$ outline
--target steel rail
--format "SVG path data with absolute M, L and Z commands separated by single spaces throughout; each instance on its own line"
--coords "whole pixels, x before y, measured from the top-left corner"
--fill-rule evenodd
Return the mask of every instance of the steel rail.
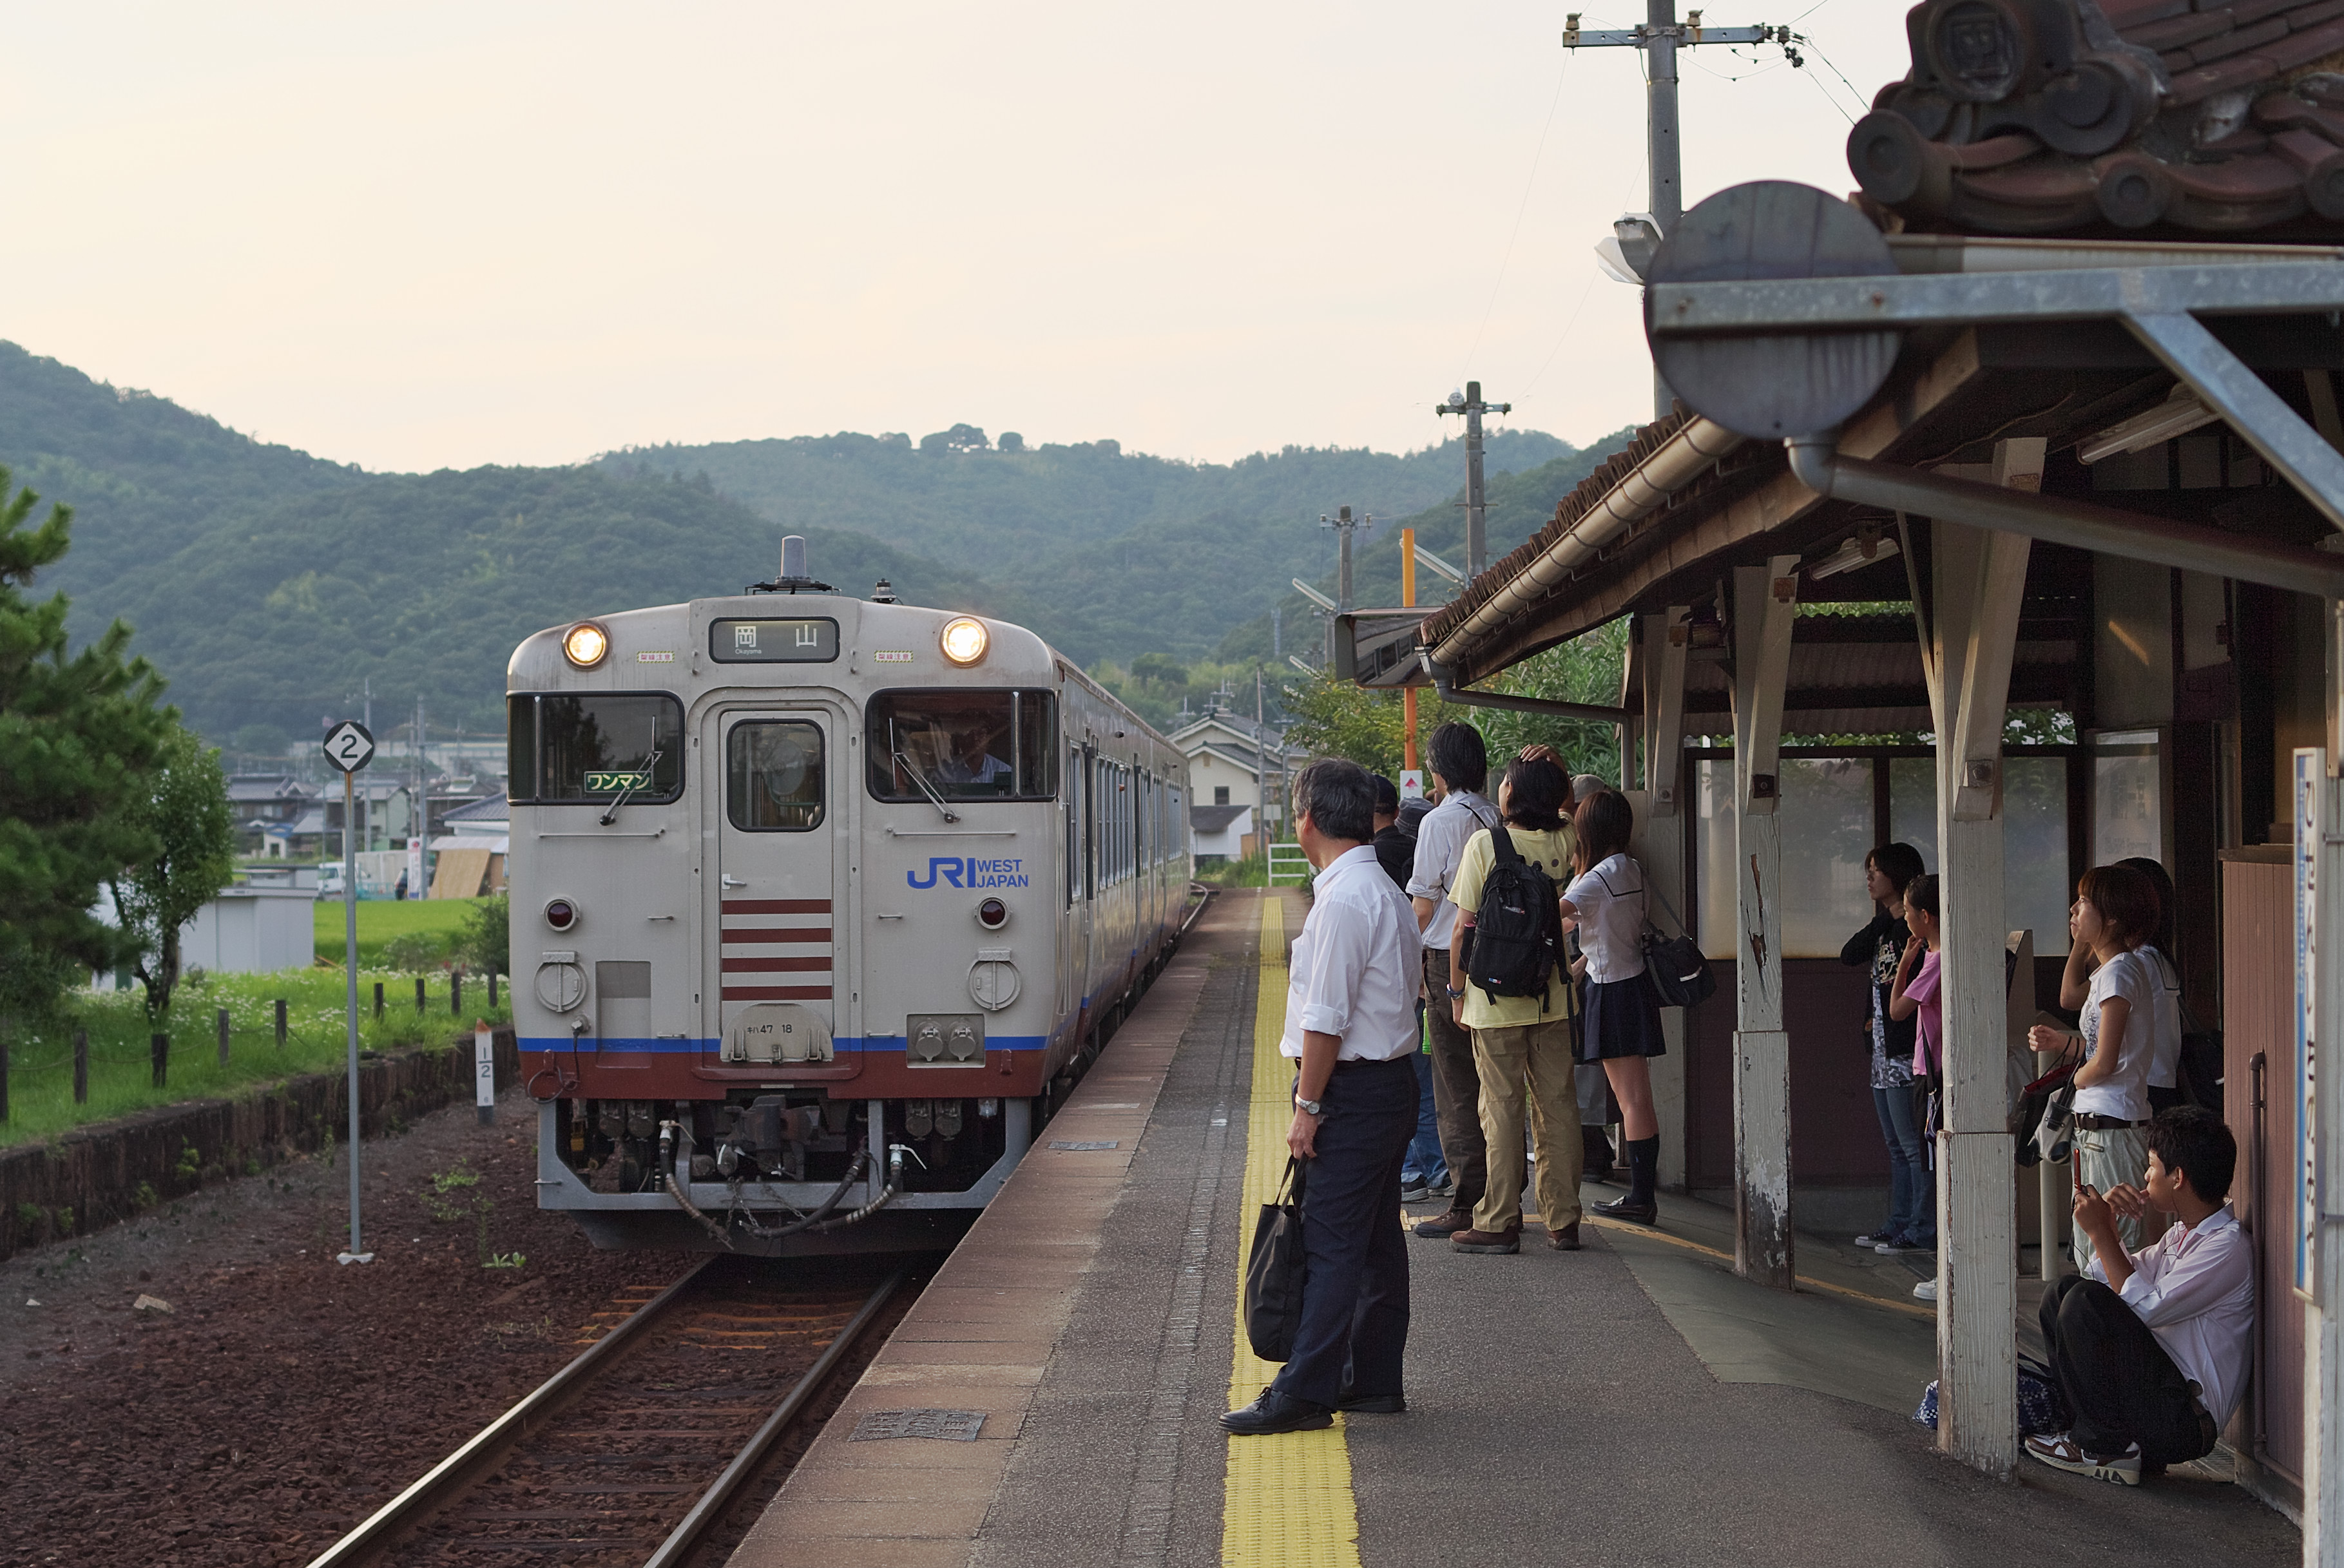
M 707 1530 L 720 1518 L 780 1436 L 801 1415 L 893 1298 L 909 1280 L 909 1270 L 898 1270 L 872 1294 L 847 1325 L 840 1330 L 813 1363 L 645 1563 L 645 1568 L 677 1568 L 697 1546 Z
M 419 1522 L 486 1470 L 512 1443 L 525 1436 L 535 1420 L 551 1414 L 651 1323 L 665 1316 L 718 1256 L 712 1253 L 625 1320 L 310 1563 L 308 1568 L 349 1568 L 376 1559 L 400 1532 Z

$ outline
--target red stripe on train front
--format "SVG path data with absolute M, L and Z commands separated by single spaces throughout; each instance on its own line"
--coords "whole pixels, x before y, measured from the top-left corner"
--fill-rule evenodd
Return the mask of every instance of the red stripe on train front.
M 809 956 L 767 956 L 753 957 L 726 956 L 720 960 L 722 973 L 807 972 L 826 973 L 833 969 L 833 959 L 827 955 Z
M 721 991 L 721 998 L 725 1001 L 831 1000 L 834 995 L 832 987 L 825 986 L 727 986 Z
M 722 915 L 829 915 L 834 905 L 830 900 L 798 899 L 753 900 L 724 900 L 720 904 Z
M 726 924 L 720 927 L 720 939 L 727 943 L 772 945 L 776 944 L 827 944 L 833 941 L 834 934 L 831 927 L 759 926 Z

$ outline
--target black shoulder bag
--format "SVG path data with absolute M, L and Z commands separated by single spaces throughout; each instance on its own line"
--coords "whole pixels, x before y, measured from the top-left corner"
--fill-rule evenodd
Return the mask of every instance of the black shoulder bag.
M 1645 970 L 1661 1006 L 1677 1007 L 1691 1007 L 1709 998 L 1716 991 L 1715 978 L 1697 943 L 1688 934 L 1665 938 L 1646 916 L 1642 940 Z M 1663 897 L 1661 905 L 1682 933 L 1684 925 Z M 1649 875 L 1643 877 L 1649 896 L 1659 896 L 1650 892 Z
M 1260 1208 L 1246 1271 L 1243 1305 L 1247 1338 L 1255 1353 L 1267 1361 L 1283 1362 L 1290 1358 L 1301 1320 L 1306 1264 L 1301 1213 L 1308 1168 L 1291 1156 L 1278 1195 Z

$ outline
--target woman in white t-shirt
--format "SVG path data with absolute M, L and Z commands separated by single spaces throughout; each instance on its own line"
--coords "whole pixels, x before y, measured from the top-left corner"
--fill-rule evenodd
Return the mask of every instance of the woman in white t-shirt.
M 2138 870 L 2122 865 L 2095 867 L 2082 878 L 2070 916 L 2071 937 L 2099 961 L 2080 1000 L 2080 1023 L 2086 1059 L 2076 1073 L 2074 1173 L 2077 1182 L 2104 1194 L 2121 1184 L 2138 1188 L 2147 1178 L 2149 1073 L 2156 1052 L 2161 975 L 2154 958 L 2144 960 L 2138 950 L 2156 927 L 2159 905 L 2154 887 Z M 2030 1043 L 2038 1052 L 2066 1049 L 2066 1031 L 2039 1024 L 2031 1031 Z M 2087 1270 L 2093 1256 L 2092 1242 L 2079 1227 L 2073 1236 L 2073 1255 L 2079 1271 Z M 2119 1221 L 2119 1233 L 2128 1251 L 2141 1245 L 2137 1219 Z M 2063 1006 L 2072 994 L 2063 986 Z M 2070 976 L 2079 966 L 2071 956 Z
M 1622 1114 L 1622 1139 L 1628 1158 L 1631 1190 L 1622 1199 L 1595 1206 L 1595 1213 L 1652 1224 L 1658 1220 L 1655 1193 L 1659 1138 L 1648 1061 L 1666 1050 L 1656 996 L 1646 975 L 1642 939 L 1647 916 L 1643 869 L 1626 854 L 1632 830 L 1632 806 L 1622 794 L 1607 790 L 1591 795 L 1576 808 L 1574 859 L 1579 874 L 1561 895 L 1562 917 L 1577 921 L 1585 983 L 1579 1060 L 1602 1063 Z

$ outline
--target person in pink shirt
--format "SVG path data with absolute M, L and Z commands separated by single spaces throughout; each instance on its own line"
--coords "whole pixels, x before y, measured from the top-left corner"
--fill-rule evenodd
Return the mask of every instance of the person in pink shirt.
M 1914 1121 L 1932 1153 L 1938 1118 L 1935 1086 L 1943 1080 L 1943 1027 L 1938 878 L 1926 874 L 1915 877 L 1904 893 L 1906 921 L 1913 938 L 1904 948 L 1889 999 L 1888 1015 L 1894 1021 L 1918 1016 L 1911 1090 L 1915 1101 Z M 1935 1239 L 1934 1159 L 1919 1179 L 1924 1184 L 1921 1205 L 1925 1228 L 1916 1239 L 1929 1244 Z M 1914 1294 L 1921 1300 L 1935 1300 L 1935 1278 L 1917 1282 Z

